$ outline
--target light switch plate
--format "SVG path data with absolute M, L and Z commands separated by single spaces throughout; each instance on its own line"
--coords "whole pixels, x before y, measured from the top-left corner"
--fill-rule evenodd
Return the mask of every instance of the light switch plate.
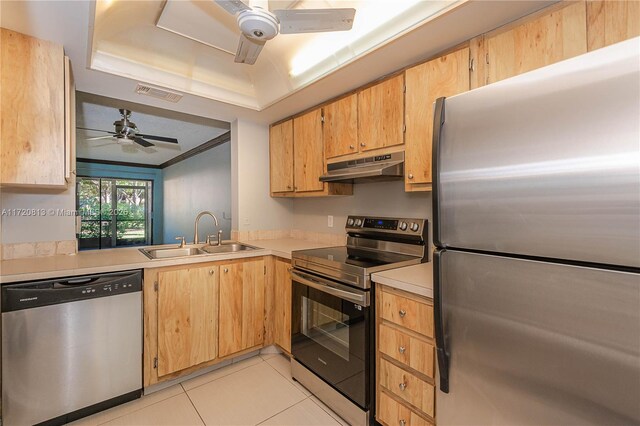
M 328 215 L 327 227 L 332 228 L 334 225 L 334 219 L 332 215 Z

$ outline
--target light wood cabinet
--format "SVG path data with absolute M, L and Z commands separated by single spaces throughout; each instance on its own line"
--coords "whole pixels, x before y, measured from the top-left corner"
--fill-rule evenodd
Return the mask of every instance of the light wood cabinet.
M 274 274 L 274 316 L 273 320 L 274 338 L 274 343 L 290 354 L 291 351 L 291 320 L 292 298 L 292 281 L 290 275 L 291 266 L 289 261 L 277 258 L 275 261 Z
M 587 51 L 586 5 L 584 1 L 580 2 L 561 3 L 545 9 L 537 14 L 505 26 L 484 35 L 484 49 L 486 64 L 486 84 L 492 83 L 566 59 L 579 55 Z
M 158 339 L 158 357 L 157 362 L 158 376 L 169 374 L 215 359 L 217 354 L 218 275 L 219 276 L 218 266 L 206 266 L 158 272 L 157 309 Z
M 633 0 L 617 1 L 619 0 L 591 0 L 586 2 L 587 24 L 587 46 L 590 51 L 634 37 L 640 36 L 640 2 Z
M 386 426 L 390 426 L 395 424 L 416 425 L 430 424 L 435 422 L 435 399 L 436 395 L 435 372 L 435 342 L 433 338 L 433 329 L 434 319 L 431 299 L 426 298 L 378 284 L 376 288 L 376 371 L 377 377 L 376 402 L 376 420 Z
M 237 261 L 220 264 L 220 281 L 219 334 L 219 354 L 221 358 L 244 350 L 262 345 L 264 337 L 265 293 L 265 260 L 255 260 Z
M 293 120 L 288 120 L 270 128 L 270 184 L 272 193 L 293 191 L 294 185 L 294 157 L 293 134 Z
M 432 166 L 433 106 L 435 100 L 440 97 L 449 97 L 469 90 L 469 48 L 464 48 L 406 70 L 405 120 L 406 124 L 405 147 L 405 191 L 431 190 Z
M 326 172 L 326 164 L 324 158 L 324 148 L 322 114 L 322 109 L 318 108 L 293 119 L 271 126 L 270 131 L 270 159 L 271 195 L 275 197 L 317 197 L 337 195 L 351 195 L 353 192 L 351 184 L 338 183 L 325 183 L 318 180 Z
M 294 118 L 293 122 L 294 146 L 294 173 L 295 177 L 294 188 L 296 192 L 301 192 L 322 191 L 324 188 L 324 183 L 319 181 L 320 176 L 324 173 L 322 126 L 322 114 L 321 109 L 317 109 L 298 117 Z
M 323 131 L 325 154 L 325 158 L 330 159 L 350 154 L 357 153 L 359 149 L 358 142 L 358 94 L 353 94 L 331 103 L 323 107 Z
M 404 73 L 396 76 L 358 92 L 358 142 L 360 152 L 364 152 L 404 144 Z
M 265 257 L 254 258 L 145 269 L 143 287 L 143 344 L 143 387 L 184 376 L 203 368 L 260 348 L 264 343 L 266 310 L 265 305 Z
M 65 58 L 62 45 L 38 39 L 2 28 L 0 35 L 2 41 L 1 48 L 0 141 L 0 185 L 9 186 L 56 188 L 65 188 L 70 180 L 73 164 L 75 129 L 71 127 L 75 118 L 75 94 L 70 73 L 70 64 Z

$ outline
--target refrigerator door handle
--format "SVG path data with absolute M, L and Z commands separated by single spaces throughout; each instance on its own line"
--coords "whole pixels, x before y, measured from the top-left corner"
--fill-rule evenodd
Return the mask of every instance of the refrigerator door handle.
M 444 247 L 441 241 L 440 232 L 439 207 L 438 203 L 439 195 L 439 181 L 440 159 L 440 146 L 442 135 L 442 127 L 445 121 L 445 97 L 440 97 L 435 101 L 435 105 L 433 121 L 432 154 L 432 186 L 433 220 L 433 244 L 437 247 Z
M 446 345 L 444 329 L 442 302 L 442 282 L 440 262 L 442 254 L 447 250 L 437 250 L 434 254 L 433 264 L 434 306 L 434 319 L 436 346 L 437 361 L 439 370 L 440 384 L 439 389 L 445 393 L 449 393 L 449 355 L 446 349 Z

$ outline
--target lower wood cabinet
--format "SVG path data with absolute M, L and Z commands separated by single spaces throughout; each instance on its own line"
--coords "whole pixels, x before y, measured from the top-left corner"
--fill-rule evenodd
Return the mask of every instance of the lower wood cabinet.
M 436 391 L 435 376 L 435 342 L 433 338 L 433 309 L 432 300 L 381 285 L 376 285 L 376 370 L 377 378 L 376 401 L 376 420 L 386 426 L 402 426 L 434 424 L 436 419 L 435 404 Z
M 258 260 L 236 261 L 232 263 L 225 263 L 220 265 L 220 296 L 219 319 L 219 356 L 224 357 L 251 348 L 262 345 L 264 337 L 265 293 L 265 260 Z
M 274 343 L 287 352 L 291 353 L 291 321 L 292 299 L 292 281 L 289 273 L 291 266 L 289 261 L 276 258 L 274 270 L 274 308 L 273 327 Z
M 145 269 L 143 292 L 144 326 L 143 387 L 189 374 L 199 369 L 262 347 L 265 333 L 265 259 L 260 257 L 228 261 Z
M 157 297 L 158 351 L 157 364 L 158 376 L 162 376 L 215 359 L 217 355 L 218 337 L 218 286 L 219 266 L 206 266 L 158 272 L 158 284 Z

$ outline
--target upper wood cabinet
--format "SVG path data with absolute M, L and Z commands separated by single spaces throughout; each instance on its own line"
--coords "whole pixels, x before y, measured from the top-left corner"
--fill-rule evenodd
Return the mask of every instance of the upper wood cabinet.
M 323 183 L 318 179 L 326 172 L 326 164 L 324 158 L 323 121 L 322 110 L 319 108 L 305 114 L 270 127 L 270 161 L 271 195 L 279 197 L 316 197 L 336 195 L 352 195 L 352 185 L 340 183 Z
M 292 282 L 290 274 L 291 265 L 289 261 L 277 258 L 275 261 L 274 274 L 274 309 L 273 327 L 274 343 L 289 353 L 291 352 L 291 320 L 292 298 Z
M 358 142 L 360 151 L 367 151 L 404 144 L 404 73 L 399 75 L 367 88 L 358 93 Z
M 640 2 L 636 1 L 596 0 L 591 0 L 586 2 L 587 20 L 587 45 L 589 51 L 593 50 L 631 38 L 640 36 Z
M 338 157 L 350 154 L 357 153 L 359 149 L 358 142 L 358 94 L 353 94 L 348 96 L 323 107 L 324 120 L 323 125 L 323 131 L 325 154 L 326 159 Z
M 317 109 L 298 117 L 294 118 L 293 122 L 294 146 L 294 188 L 296 192 L 321 191 L 324 189 L 324 183 L 318 180 L 324 171 L 323 148 L 322 119 L 322 114 L 321 109 Z
M 75 95 L 68 61 L 65 65 L 63 45 L 41 40 L 1 28 L 1 57 L 0 134 L 0 160 L 2 164 L 0 175 L 0 185 L 12 186 L 64 188 L 71 179 L 75 133 L 74 123 L 75 117 Z
M 157 279 L 158 286 L 157 305 L 158 357 L 157 362 L 158 376 L 164 376 L 215 359 L 217 354 L 218 280 L 218 266 L 206 266 L 158 272 Z
M 271 192 L 288 192 L 293 191 L 294 185 L 294 157 L 293 134 L 293 120 L 288 120 L 270 128 L 270 178 Z
M 220 298 L 219 321 L 219 356 L 222 357 L 254 347 L 262 345 L 264 338 L 265 294 L 265 260 L 256 260 L 236 261 L 220 265 Z
M 469 90 L 469 48 L 464 48 L 406 70 L 406 104 L 405 167 L 405 187 L 407 191 L 430 190 L 432 178 L 432 166 L 433 104 L 437 98 L 452 96 Z
M 526 17 L 523 22 L 519 21 L 484 35 L 484 44 L 486 64 L 487 84 L 495 82 L 587 52 L 586 15 L 586 6 L 584 2 L 558 4 L 542 11 L 533 17 Z

